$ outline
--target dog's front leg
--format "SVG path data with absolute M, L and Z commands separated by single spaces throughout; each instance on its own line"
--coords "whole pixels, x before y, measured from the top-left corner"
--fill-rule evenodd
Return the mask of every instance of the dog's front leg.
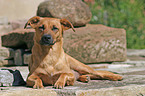
M 33 85 L 33 88 L 37 89 L 44 88 L 42 81 L 39 76 L 35 75 L 30 75 L 27 79 L 26 83 L 28 84 L 26 85 L 32 87 Z
M 60 89 L 64 87 L 66 85 L 64 84 L 69 85 L 73 85 L 75 80 L 74 75 L 73 73 L 61 73 L 61 74 L 59 78 L 54 85 L 54 89 L 55 88 L 59 89 L 60 87 Z

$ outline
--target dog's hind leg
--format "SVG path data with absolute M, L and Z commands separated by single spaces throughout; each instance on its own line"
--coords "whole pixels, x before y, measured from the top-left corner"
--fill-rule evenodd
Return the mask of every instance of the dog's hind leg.
M 111 73 L 113 72 L 105 71 L 96 71 L 90 67 L 82 63 L 77 60 L 66 54 L 67 55 L 67 59 L 70 65 L 70 67 L 71 69 L 76 71 L 81 75 L 85 75 L 89 74 L 90 76 L 90 80 L 91 78 L 94 79 L 92 78 L 97 79 L 106 79 L 115 81 L 120 80 L 122 80 L 122 76 L 121 76 L 117 74 Z
M 122 76 L 121 76 L 117 74 L 115 74 L 111 72 L 107 71 L 103 71 L 99 70 L 100 71 L 95 71 L 96 73 L 101 75 L 101 76 L 90 74 L 82 75 L 81 74 L 77 80 L 83 82 L 89 82 L 90 78 L 92 80 L 112 80 L 113 81 L 122 80 Z

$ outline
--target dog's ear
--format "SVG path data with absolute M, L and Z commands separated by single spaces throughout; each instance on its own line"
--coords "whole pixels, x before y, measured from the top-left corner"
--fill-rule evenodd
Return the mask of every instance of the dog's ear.
M 37 16 L 33 16 L 35 17 L 30 18 L 26 24 L 25 23 L 24 29 L 27 28 L 28 24 L 29 25 L 33 28 L 36 28 L 37 23 L 40 21 L 41 17 Z
M 61 19 L 60 22 L 64 31 L 65 30 L 72 28 L 72 29 L 75 33 L 75 30 L 72 24 L 66 19 Z

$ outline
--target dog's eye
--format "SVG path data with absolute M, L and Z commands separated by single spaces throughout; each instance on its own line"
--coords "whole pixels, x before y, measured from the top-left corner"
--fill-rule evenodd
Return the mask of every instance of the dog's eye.
M 53 26 L 52 29 L 53 32 L 57 32 L 59 29 L 55 26 Z
M 45 27 L 44 29 L 44 25 L 43 25 L 39 27 L 39 30 L 44 31 Z

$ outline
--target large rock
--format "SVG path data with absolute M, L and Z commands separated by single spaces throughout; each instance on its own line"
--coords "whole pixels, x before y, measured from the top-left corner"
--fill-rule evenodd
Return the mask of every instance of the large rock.
M 126 31 L 123 29 L 122 29 L 107 27 L 103 25 L 95 25 L 87 24 L 87 26 L 78 28 L 75 28 L 76 32 L 73 32 L 71 29 L 64 32 L 64 48 L 65 52 L 78 60 L 85 63 L 107 62 L 120 61 L 125 61 L 126 59 Z M 33 45 L 33 40 L 34 30 L 28 29 L 19 29 L 19 33 L 18 30 L 12 31 L 15 33 L 11 33 L 7 35 L 2 36 L 2 45 L 8 47 L 17 48 L 21 48 L 23 47 L 31 49 Z
M 81 1 L 83 0 L 46 0 L 46 1 L 41 3 L 38 8 L 37 13 L 38 16 L 47 17 L 61 18 L 65 18 L 69 20 L 74 26 L 82 26 L 87 24 L 90 20 L 92 15 L 90 9 L 89 11 L 89 7 L 83 2 Z

